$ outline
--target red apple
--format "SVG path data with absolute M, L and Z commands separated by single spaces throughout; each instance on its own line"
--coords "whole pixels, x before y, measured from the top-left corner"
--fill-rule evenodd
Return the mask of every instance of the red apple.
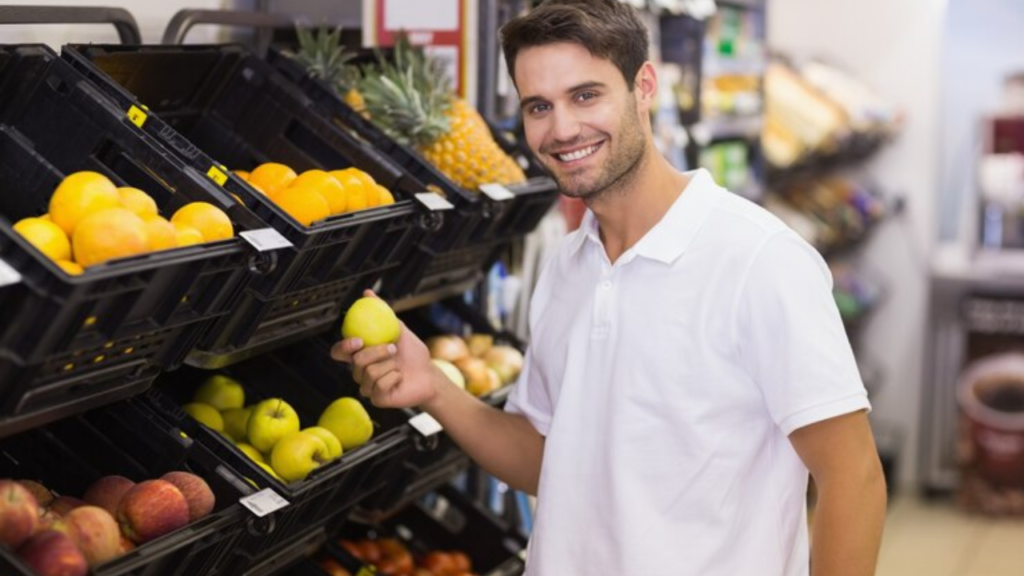
M 203 478 L 191 473 L 179 471 L 175 471 L 166 474 L 160 478 L 175 485 L 184 495 L 189 507 L 189 522 L 195 521 L 209 514 L 214 508 L 216 500 L 215 496 L 207 483 Z
M 123 533 L 137 544 L 142 544 L 178 529 L 188 524 L 189 518 L 188 503 L 180 490 L 168 481 L 159 479 L 140 482 L 125 494 L 120 503 L 117 515 L 117 519 Z
M 135 482 L 123 476 L 115 475 L 100 477 L 88 487 L 83 497 L 87 503 L 103 508 L 112 515 L 116 515 L 119 503 L 124 494 L 134 487 Z
M 27 565 L 40 576 L 86 576 L 88 569 L 86 558 L 68 535 L 52 530 L 37 533 L 18 549 L 17 553 Z
M 53 510 L 46 509 L 41 511 L 39 517 L 39 523 L 36 529 L 37 533 L 46 530 L 55 530 L 64 531 L 64 524 L 62 516 Z
M 47 508 L 55 498 L 52 492 L 39 482 L 24 479 L 16 481 L 28 490 L 32 494 L 40 508 Z
M 51 503 L 48 509 L 62 517 L 67 515 L 71 511 L 76 508 L 87 505 L 86 502 L 77 498 L 66 496 L 60 496 Z
M 320 559 L 318 562 L 319 567 L 330 576 L 351 576 L 351 573 L 332 558 L 326 557 Z
M 39 507 L 33 495 L 24 487 L 20 484 L 11 480 L 0 480 L 0 541 L 12 547 L 18 547 L 31 537 L 36 530 L 39 523 Z
M 137 546 L 122 533 L 119 538 L 118 556 L 126 554 L 132 550 Z
M 65 531 L 86 557 L 89 566 L 94 567 L 117 556 L 120 545 L 120 532 L 116 522 L 109 512 L 97 506 L 88 505 L 74 509 L 65 516 L 64 520 L 66 527 Z

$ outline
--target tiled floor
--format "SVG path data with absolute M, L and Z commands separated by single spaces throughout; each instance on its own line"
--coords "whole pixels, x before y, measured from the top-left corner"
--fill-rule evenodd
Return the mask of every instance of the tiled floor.
M 995 519 L 964 514 L 947 501 L 932 502 L 908 496 L 902 496 L 891 499 L 885 533 L 876 576 L 1024 576 L 1024 519 Z

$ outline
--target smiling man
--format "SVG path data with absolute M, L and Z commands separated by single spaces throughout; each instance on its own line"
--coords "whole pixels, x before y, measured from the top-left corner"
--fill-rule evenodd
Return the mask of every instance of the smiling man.
M 512 486 L 539 496 L 526 569 L 531 576 L 642 574 L 672 576 L 862 576 L 873 574 L 884 521 L 885 485 L 866 414 L 870 406 L 832 296 L 829 269 L 815 251 L 769 212 L 719 187 L 705 170 L 679 173 L 654 149 L 649 115 L 659 81 L 647 55 L 647 33 L 632 8 L 613 0 L 551 0 L 502 28 L 503 47 L 521 102 L 527 142 L 568 196 L 581 198 L 589 208 L 580 229 L 566 238 L 541 275 L 531 305 L 531 343 L 525 369 L 503 412 L 490 408 L 451 385 L 431 363 L 424 344 L 404 327 L 397 346 L 365 347 L 357 340 L 344 340 L 332 351 L 336 359 L 351 362 L 362 392 L 378 406 L 419 406 L 434 416 L 473 459 Z M 805 505 L 809 472 L 817 484 L 818 500 L 812 548 Z

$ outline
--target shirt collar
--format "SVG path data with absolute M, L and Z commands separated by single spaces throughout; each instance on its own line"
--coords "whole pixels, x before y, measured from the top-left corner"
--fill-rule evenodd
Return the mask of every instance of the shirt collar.
M 685 189 L 658 223 L 642 237 L 632 249 L 637 255 L 670 264 L 683 254 L 697 234 L 715 202 L 715 192 L 721 190 L 706 169 L 698 169 L 687 173 L 690 179 Z M 598 222 L 591 210 L 587 209 L 570 247 L 570 254 L 575 255 L 589 238 L 603 247 L 600 239 Z

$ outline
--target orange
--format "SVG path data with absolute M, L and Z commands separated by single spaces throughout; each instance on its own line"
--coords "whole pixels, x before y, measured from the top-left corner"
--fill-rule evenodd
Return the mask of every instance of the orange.
M 330 174 L 344 184 L 346 180 L 351 177 L 357 178 L 360 182 L 366 186 L 371 187 L 376 184 L 374 178 L 367 173 L 355 167 L 351 167 L 343 169 L 331 171 Z
M 72 237 L 72 243 L 75 260 L 78 264 L 85 268 L 113 259 L 136 255 L 147 251 L 147 240 L 144 221 L 137 215 L 123 208 L 109 208 L 86 216 L 78 224 Z
M 313 169 L 304 172 L 289 184 L 288 188 L 303 187 L 315 190 L 321 194 L 327 201 L 332 214 L 340 214 L 346 211 L 347 199 L 347 189 L 335 178 L 323 170 Z
M 37 217 L 41 220 L 52 222 L 52 220 L 49 214 L 50 213 L 45 213 Z
M 78 275 L 83 274 L 84 270 L 81 265 L 69 260 L 59 260 L 55 263 L 67 273 L 71 275 Z
M 170 218 L 173 225 L 193 228 L 201 233 L 204 243 L 232 238 L 234 234 L 232 223 L 226 213 L 214 205 L 204 202 L 192 202 L 182 207 Z
M 149 215 L 157 216 L 158 212 L 156 203 L 153 198 L 141 190 L 131 187 L 119 187 L 117 190 L 120 202 L 120 206 L 144 218 Z
M 145 229 L 147 241 L 147 246 L 150 251 L 156 251 L 169 249 L 177 247 L 177 232 L 174 226 L 164 218 L 159 216 L 149 216 L 144 219 Z
M 384 187 L 380 185 L 376 185 L 376 189 L 378 194 L 378 205 L 382 206 L 392 204 L 395 202 L 394 198 L 391 192 Z
M 272 197 L 273 201 L 288 214 L 305 226 L 309 226 L 314 222 L 328 218 L 331 214 L 329 202 L 318 192 L 310 188 L 302 187 L 295 187 L 287 189 Z
M 234 170 L 233 173 L 240 178 L 245 181 L 248 181 L 250 178 L 250 173 L 249 171 L 241 170 Z
M 268 195 L 273 195 L 278 191 L 288 186 L 297 176 L 295 172 L 289 167 L 283 164 L 270 162 L 262 164 L 256 168 L 250 173 L 248 181 L 257 186 Z
M 176 243 L 178 247 L 194 245 L 203 243 L 203 237 L 201 233 L 194 228 L 187 226 L 180 226 L 174 225 L 176 233 Z
M 71 237 L 78 222 L 89 215 L 105 209 L 119 207 L 120 201 L 116 186 L 105 176 L 96 172 L 83 171 L 72 174 L 63 179 L 56 189 L 49 202 L 49 213 L 53 221 Z
M 52 222 L 37 218 L 24 218 L 13 225 L 14 230 L 24 237 L 27 241 L 52 260 L 71 260 L 71 247 L 68 237 L 61 228 Z

